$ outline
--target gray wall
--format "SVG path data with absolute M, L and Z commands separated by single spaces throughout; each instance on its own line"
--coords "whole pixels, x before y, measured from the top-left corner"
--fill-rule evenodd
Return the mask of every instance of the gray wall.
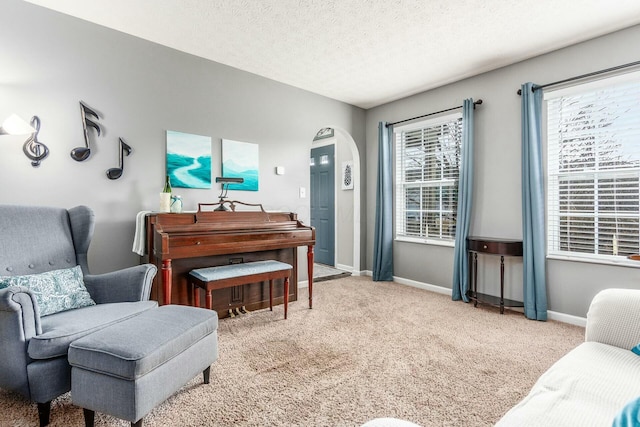
M 473 219 L 470 234 L 482 236 L 521 237 L 521 200 L 520 97 L 515 94 L 522 83 L 530 81 L 542 84 L 638 60 L 636 46 L 640 45 L 640 26 L 631 28 L 436 89 L 368 110 L 366 122 L 368 181 L 375 182 L 377 154 L 377 125 L 379 121 L 392 122 L 460 105 L 465 98 L 483 99 L 484 103 L 475 110 L 475 173 Z M 581 317 L 585 316 L 591 299 L 599 290 L 611 287 L 640 288 L 640 269 L 634 268 L 553 260 L 548 260 L 548 298 L 550 310 Z M 394 246 L 395 276 L 451 289 L 453 249 L 448 247 L 396 242 Z M 479 278 L 488 293 L 499 294 L 499 260 L 484 257 L 480 261 Z M 522 262 L 516 259 L 507 259 L 506 276 L 508 296 L 522 300 Z M 372 269 L 372 254 L 374 229 L 373 214 L 367 225 L 367 249 L 365 255 L 368 270 Z M 367 188 L 367 210 L 372 213 L 375 208 L 375 184 Z
M 100 273 L 138 263 L 138 256 L 131 251 L 136 213 L 141 210 L 157 210 L 165 173 L 165 130 L 174 130 L 212 137 L 213 177 L 220 175 L 221 138 L 257 143 L 260 151 L 260 190 L 256 192 L 230 192 L 231 198 L 263 203 L 266 209 L 297 212 L 304 222 L 309 223 L 309 200 L 298 198 L 298 187 L 309 187 L 309 150 L 317 130 L 329 124 L 349 131 L 364 154 L 364 110 L 229 67 L 180 52 L 17 0 L 4 0 L 0 23 L 0 41 L 2 60 L 0 71 L 0 121 L 13 112 L 28 120 L 33 115 L 38 115 L 42 122 L 39 139 L 50 147 L 51 153 L 38 169 L 33 168 L 22 152 L 23 137 L 3 136 L 0 145 L 0 175 L 4 184 L 1 203 L 70 207 L 83 203 L 93 208 L 97 217 L 96 233 L 89 253 L 89 263 L 93 272 Z M 81 99 L 98 112 L 105 134 L 97 138 L 91 130 L 92 156 L 84 163 L 70 159 L 70 150 L 84 143 L 78 103 Z M 194 210 L 198 202 L 216 202 L 220 187 L 214 183 L 211 190 L 173 189 L 184 198 L 185 210 Z M 134 148 L 131 156 L 125 158 L 125 170 L 122 179 L 110 181 L 104 172 L 118 163 L 118 136 L 123 138 Z M 275 175 L 275 166 L 285 166 L 286 175 Z M 300 268 L 300 279 L 306 280 L 306 268 Z M 300 266 L 306 266 L 306 256 L 300 256 Z

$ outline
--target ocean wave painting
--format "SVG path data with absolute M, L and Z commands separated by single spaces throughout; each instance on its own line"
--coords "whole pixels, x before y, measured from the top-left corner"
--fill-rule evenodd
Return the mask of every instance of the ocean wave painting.
M 184 188 L 211 189 L 211 137 L 184 133 L 181 132 L 166 130 L 167 146 L 167 174 L 170 178 L 170 182 L 172 187 Z
M 244 178 L 243 184 L 229 184 L 229 190 L 258 191 L 259 185 L 259 157 L 258 144 L 222 139 L 222 177 L 240 177 Z

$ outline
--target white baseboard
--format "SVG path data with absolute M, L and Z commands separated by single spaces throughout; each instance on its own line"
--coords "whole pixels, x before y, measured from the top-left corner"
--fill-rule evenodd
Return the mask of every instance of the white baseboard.
M 452 290 L 447 288 L 430 284 L 402 278 L 394 276 L 394 281 L 401 284 L 410 286 L 430 291 L 451 296 L 452 294 Z
M 335 269 L 336 268 L 345 271 L 351 272 L 355 269 L 352 266 L 344 265 L 336 263 Z
M 549 320 L 553 320 L 574 325 L 582 327 L 586 327 L 587 318 L 585 318 L 552 311 L 547 311 L 547 316 Z
M 451 295 L 452 291 L 451 289 L 403 278 L 394 276 L 394 281 L 398 283 L 442 294 Z M 548 311 L 547 314 L 548 319 L 582 327 L 586 327 L 586 318 L 553 311 Z M 372 271 L 366 270 L 362 272 L 367 276 L 372 276 Z
M 340 264 L 336 264 L 335 268 L 345 271 L 350 272 L 352 276 L 361 276 L 363 272 L 355 270 L 354 267 L 346 265 Z
M 401 284 L 418 288 L 430 291 L 447 295 L 451 295 L 453 290 L 446 288 L 426 283 L 416 281 L 409 279 L 405 279 L 394 275 L 394 282 Z M 366 276 L 372 276 L 372 271 L 366 270 L 361 273 Z
M 298 288 L 307 288 L 308 286 L 308 280 L 304 280 L 306 281 L 298 281 Z

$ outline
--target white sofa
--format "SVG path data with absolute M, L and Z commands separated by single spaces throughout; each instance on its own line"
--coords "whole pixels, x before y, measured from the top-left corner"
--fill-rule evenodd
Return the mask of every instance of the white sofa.
M 523 427 L 528 426 L 553 427 L 570 426 L 611 426 L 614 419 L 626 404 L 640 396 L 640 357 L 630 350 L 640 343 L 640 290 L 620 289 L 606 289 L 595 296 L 588 311 L 585 341 L 556 362 L 540 377 L 526 397 L 506 413 L 496 425 L 500 427 L 513 426 Z M 531 349 L 535 352 L 535 342 Z

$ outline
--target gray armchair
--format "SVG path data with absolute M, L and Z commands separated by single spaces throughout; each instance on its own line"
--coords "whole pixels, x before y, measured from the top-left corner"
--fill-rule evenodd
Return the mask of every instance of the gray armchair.
M 67 361 L 68 344 L 81 337 L 157 306 L 156 301 L 149 301 L 151 283 L 156 273 L 156 267 L 150 264 L 141 265 L 102 275 L 91 275 L 88 268 L 87 255 L 95 224 L 93 211 L 89 207 L 79 206 L 68 210 L 59 208 L 6 205 L 0 205 L 0 276 L 22 276 L 81 266 L 85 285 L 96 305 L 41 316 L 34 293 L 26 287 L 12 286 L 0 290 L 0 388 L 17 392 L 37 403 L 41 427 L 48 424 L 51 400 L 70 390 L 71 369 Z

